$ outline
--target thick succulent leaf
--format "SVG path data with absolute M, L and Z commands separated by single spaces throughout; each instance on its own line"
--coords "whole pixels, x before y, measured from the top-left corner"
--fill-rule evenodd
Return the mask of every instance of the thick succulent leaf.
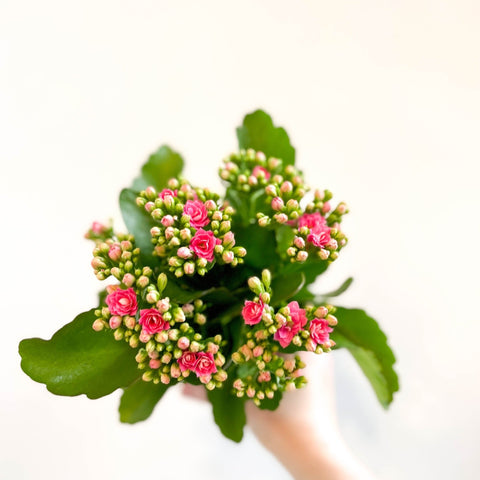
M 274 306 L 283 301 L 291 300 L 302 288 L 305 283 L 305 277 L 303 273 L 299 272 L 294 272 L 287 275 L 282 275 L 278 276 L 273 279 L 271 288 L 273 293 L 271 303 Z
M 245 259 L 246 265 L 258 269 L 269 268 L 271 269 L 278 264 L 279 258 L 275 250 L 275 232 L 271 230 L 261 227 L 256 224 L 252 224 L 246 228 L 236 228 L 235 233 L 236 243 L 246 248 L 247 252 Z
M 330 292 L 321 295 L 319 296 L 325 299 L 339 296 L 345 292 L 350 286 L 353 282 L 353 277 L 349 277 L 338 288 Z
M 237 135 L 239 143 L 239 147 L 244 149 L 251 148 L 258 151 L 262 151 L 268 157 L 276 157 L 282 159 L 285 165 L 295 164 L 295 149 L 291 144 L 287 132 L 281 127 L 275 127 L 271 118 L 268 114 L 261 110 L 258 110 L 250 114 L 246 115 L 243 121 L 243 125 L 237 128 Z
M 146 420 L 152 413 L 156 405 L 169 387 L 169 385 L 160 384 L 156 384 L 139 379 L 134 383 L 125 389 L 120 401 L 119 409 L 120 419 L 121 422 L 131 424 Z
M 130 189 L 123 189 L 120 194 L 119 201 L 122 216 L 129 233 L 134 235 L 136 244 L 140 249 L 140 255 L 144 264 L 152 266 L 157 261 L 153 254 L 153 247 L 151 239 L 150 229 L 156 224 L 150 214 L 136 204 L 137 193 Z
M 25 373 L 35 381 L 45 384 L 50 392 L 58 395 L 73 396 L 84 394 L 93 399 L 107 395 L 119 388 L 126 387 L 136 380 L 140 375 L 135 358 L 135 351 L 124 342 L 115 341 L 111 333 L 107 331 L 96 332 L 91 328 L 95 318 L 93 309 L 77 316 L 74 320 L 57 331 L 49 341 L 38 338 L 26 339 L 20 342 L 19 351 L 22 358 L 21 366 Z
M 182 171 L 184 163 L 182 157 L 176 152 L 169 147 L 164 145 L 151 155 L 147 161 L 142 167 L 140 176 L 133 181 L 132 190 L 139 191 L 143 190 L 149 186 L 153 186 L 159 191 L 166 187 L 169 179 L 178 176 Z
M 223 384 L 222 388 L 218 388 L 207 392 L 208 398 L 212 405 L 214 418 L 222 433 L 228 438 L 236 442 L 240 442 L 243 437 L 243 429 L 246 423 L 245 404 L 245 400 L 238 398 L 231 393 L 232 384 L 230 379 Z M 229 375 L 233 374 L 230 371 Z
M 380 329 L 376 321 L 360 309 L 350 309 L 338 307 L 336 313 L 339 322 L 331 336 L 336 343 L 338 347 L 343 347 L 348 349 L 355 359 L 371 384 L 381 405 L 386 409 L 393 400 L 393 394 L 399 389 L 398 378 L 393 368 L 395 357 L 387 342 L 387 337 Z

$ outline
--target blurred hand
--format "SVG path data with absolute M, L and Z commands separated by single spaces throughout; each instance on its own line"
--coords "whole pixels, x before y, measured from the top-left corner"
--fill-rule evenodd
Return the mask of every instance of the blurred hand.
M 292 392 L 285 392 L 279 407 L 276 411 L 261 410 L 251 401 L 246 401 L 246 411 L 248 425 L 262 444 L 280 461 L 296 480 L 372 480 L 373 478 L 352 454 L 343 441 L 337 425 L 334 393 L 333 370 L 333 358 L 329 355 L 316 356 L 302 351 L 300 355 L 307 366 L 303 372 L 309 381 L 306 387 Z M 206 400 L 205 388 L 184 384 L 184 394 Z

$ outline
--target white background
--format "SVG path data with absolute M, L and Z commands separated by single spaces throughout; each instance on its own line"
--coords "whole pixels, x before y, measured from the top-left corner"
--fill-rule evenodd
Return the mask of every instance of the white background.
M 312 185 L 330 189 L 352 208 L 345 226 L 351 241 L 318 288 L 319 293 L 339 284 L 350 274 L 357 280 L 341 302 L 348 306 L 363 306 L 380 321 L 397 356 L 401 390 L 388 413 L 382 410 L 354 361 L 344 352 L 336 353 L 339 414 L 344 435 L 357 454 L 381 479 L 478 479 L 478 431 L 480 424 L 478 279 L 480 230 L 478 189 L 480 142 L 480 7 L 477 1 L 251 1 L 35 1 L 0 1 L 0 162 L 2 345 L 0 352 L 0 477 L 6 479 L 81 479 L 92 478 L 231 479 L 290 478 L 249 433 L 240 447 L 220 437 L 207 408 L 170 391 L 148 422 L 134 426 L 119 425 L 116 409 L 120 392 L 96 401 L 53 396 L 21 372 L 17 347 L 20 338 L 38 336 L 48 339 L 55 330 L 94 304 L 98 284 L 89 267 L 91 246 L 82 235 L 92 220 L 120 219 L 116 194 L 129 183 L 149 153 L 165 142 L 179 150 L 188 162 L 186 173 L 196 184 L 217 187 L 216 168 L 223 156 L 236 148 L 234 130 L 245 114 L 261 106 L 273 115 L 275 122 L 286 127 L 297 150 L 297 161 Z

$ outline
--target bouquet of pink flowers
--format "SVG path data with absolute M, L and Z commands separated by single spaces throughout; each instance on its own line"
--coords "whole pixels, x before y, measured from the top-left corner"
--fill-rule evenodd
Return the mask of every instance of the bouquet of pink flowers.
M 307 351 L 317 355 L 341 347 L 348 348 L 363 370 L 383 407 L 389 405 L 399 384 L 393 366 L 395 359 L 377 323 L 362 310 L 334 307 L 329 300 L 346 290 L 353 279 L 349 279 L 336 291 L 319 296 L 310 290 L 316 280 L 337 258 L 348 240 L 341 228 L 342 216 L 349 211 L 343 202 L 333 207 L 329 190 L 310 190 L 300 170 L 295 167 L 295 152 L 284 129 L 275 127 L 270 117 L 260 110 L 246 116 L 242 126 L 237 129 L 240 150 L 226 157 L 218 172 L 227 189 L 223 195 L 193 185 L 181 176 L 183 159 L 166 145 L 152 154 L 131 186 L 120 193 L 120 205 L 128 233 L 115 232 L 112 227 L 95 222 L 85 236 L 94 242 L 92 266 L 98 280 L 109 280 L 99 296 L 99 306 L 81 314 L 47 340 L 32 338 L 19 343 L 23 370 L 34 380 L 45 384 L 52 393 L 71 396 L 83 394 L 96 399 L 122 387 L 124 391 L 120 405 L 120 421 L 132 423 L 146 419 L 167 389 L 181 382 L 204 386 L 217 424 L 225 436 L 240 442 L 245 422 L 244 403 L 251 400 L 261 409 L 277 409 L 284 392 L 303 387 L 307 380 L 300 372 L 304 365 L 296 352 Z

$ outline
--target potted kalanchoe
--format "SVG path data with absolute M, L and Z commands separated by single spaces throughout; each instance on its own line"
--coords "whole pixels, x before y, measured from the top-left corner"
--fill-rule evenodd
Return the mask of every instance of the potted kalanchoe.
M 362 310 L 333 306 L 330 301 L 349 287 L 351 278 L 331 294 L 318 295 L 310 290 L 316 279 L 336 260 L 348 240 L 341 227 L 342 216 L 349 211 L 344 203 L 332 204 L 332 194 L 327 190 L 311 190 L 295 163 L 295 152 L 284 129 L 276 127 L 263 110 L 247 115 L 238 130 L 239 150 L 225 158 L 218 172 L 227 189 L 223 195 L 194 185 L 181 176 L 183 161 L 180 155 L 164 145 L 150 157 L 131 187 L 120 192 L 120 205 L 128 233 L 117 232 L 111 226 L 95 222 L 85 236 L 94 242 L 92 266 L 97 279 L 108 283 L 99 295 L 99 305 L 81 314 L 47 340 L 32 338 L 20 342 L 21 368 L 34 380 L 45 384 L 53 394 L 72 396 L 84 394 L 93 399 L 106 395 L 121 387 L 124 391 L 120 403 L 120 421 L 134 423 L 146 419 L 168 388 L 183 382 L 204 386 L 213 408 L 214 419 L 226 437 L 240 442 L 245 422 L 245 401 L 253 401 L 260 409 L 277 409 L 285 392 L 303 387 L 307 380 L 301 373 L 304 364 L 296 352 L 306 351 L 315 354 L 347 347 L 364 371 L 382 405 L 388 407 L 399 384 L 393 366 L 395 359 L 377 323 Z

